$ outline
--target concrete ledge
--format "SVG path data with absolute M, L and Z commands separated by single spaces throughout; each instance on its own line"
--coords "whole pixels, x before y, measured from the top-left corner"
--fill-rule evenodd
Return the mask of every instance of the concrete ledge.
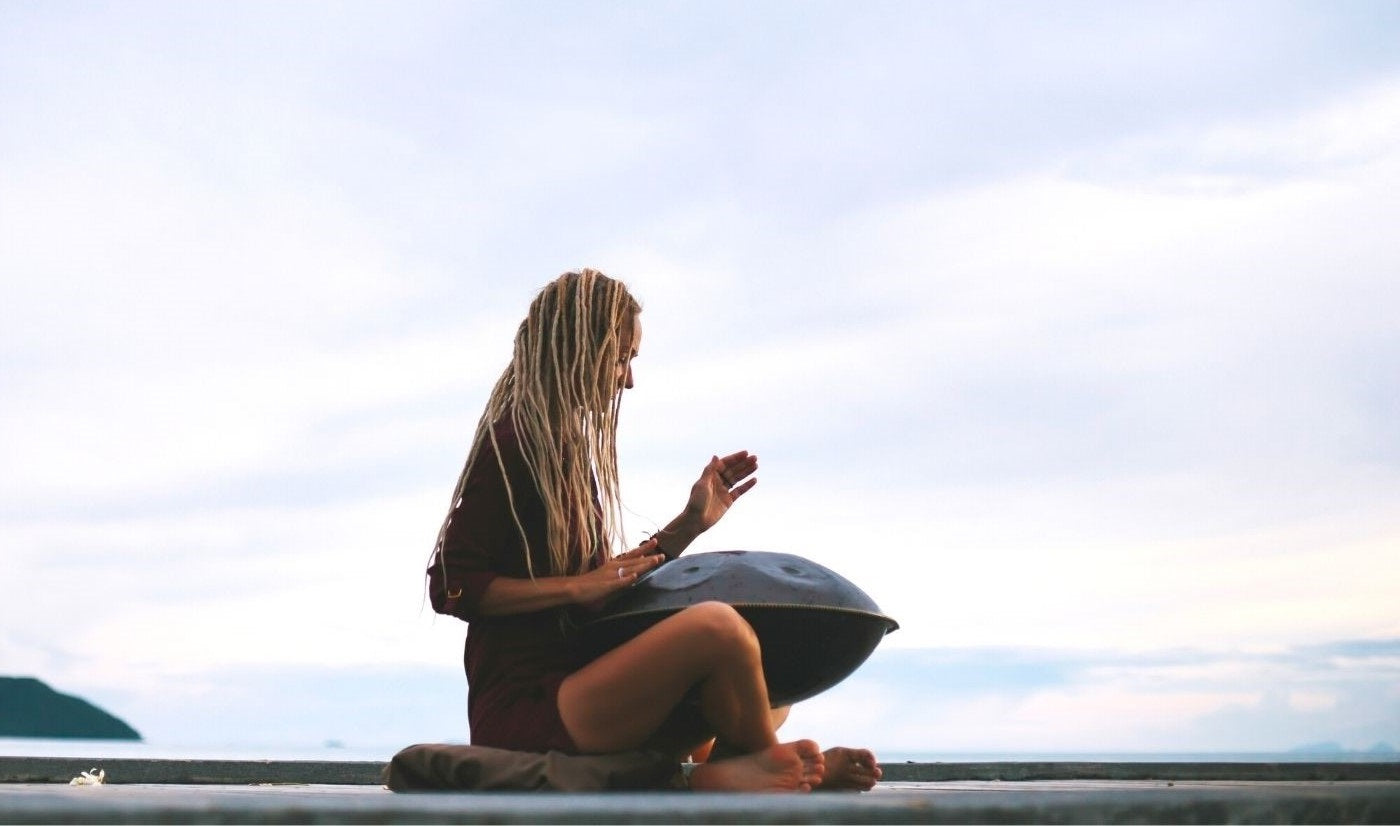
M 382 787 L 382 762 L 194 760 L 0 757 L 0 824 L 255 823 L 797 823 L 1400 823 L 1400 763 L 1107 763 L 1073 762 L 902 763 L 886 765 L 885 781 L 868 794 L 761 795 L 657 793 L 465 793 L 393 794 Z M 107 786 L 68 786 L 68 780 L 93 767 L 107 772 Z
M 553 794 L 395 794 L 372 787 L 240 787 L 138 786 L 60 787 L 16 784 L 0 785 L 0 823 L 562 823 L 759 823 L 1400 823 L 1400 784 L 1386 782 L 1158 785 L 1148 788 L 1125 788 L 1112 780 L 1087 788 L 1047 788 L 1034 783 L 993 783 L 999 790 L 878 790 L 869 794 L 735 795 L 671 793 Z
M 1180 762 L 1057 762 L 1006 762 L 904 763 L 882 764 L 885 781 L 926 782 L 969 780 L 1004 781 L 1069 780 L 1261 781 L 1400 781 L 1400 762 L 1376 763 L 1310 762 L 1304 763 Z
M 382 785 L 386 762 L 201 760 L 76 758 L 58 757 L 0 757 L 0 783 L 65 784 L 84 771 L 99 768 L 105 772 L 108 784 L 258 785 L 265 784 Z
M 1145 780 L 1180 781 L 1400 781 L 1400 762 L 1376 763 L 1218 763 L 1034 762 L 980 762 L 910 763 L 884 764 L 884 779 L 888 782 L 996 781 Z M 66 783 L 83 771 L 102 767 L 110 784 L 258 785 L 265 784 L 382 785 L 385 762 L 188 760 L 31 757 L 0 757 L 0 783 Z

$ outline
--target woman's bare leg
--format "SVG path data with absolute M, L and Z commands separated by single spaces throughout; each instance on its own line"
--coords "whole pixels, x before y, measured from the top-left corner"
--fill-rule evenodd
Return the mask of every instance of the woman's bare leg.
M 562 720 L 577 746 L 585 752 L 607 753 L 636 748 L 648 742 L 692 689 L 697 686 L 701 713 L 716 732 L 748 753 L 777 743 L 769 716 L 768 699 L 757 638 L 748 623 L 731 607 L 722 603 L 703 603 L 684 610 L 660 622 L 566 678 L 560 688 L 558 702 Z
M 584 752 L 606 753 L 636 748 L 653 739 L 693 688 L 698 686 L 699 712 L 711 729 L 744 753 L 737 764 L 691 775 L 696 788 L 807 788 L 820 782 L 822 757 L 817 746 L 809 741 L 778 745 L 772 724 L 758 641 L 750 625 L 731 607 L 722 603 L 703 603 L 684 610 L 660 622 L 566 678 L 560 687 L 558 703 L 561 717 L 576 745 Z
M 691 755 L 694 762 L 701 763 L 711 760 L 720 760 L 740 755 L 744 753 L 743 749 L 737 747 L 720 737 L 716 737 L 691 750 Z M 775 732 L 784 724 L 790 714 L 791 706 L 783 706 L 771 709 L 769 713 L 771 724 Z

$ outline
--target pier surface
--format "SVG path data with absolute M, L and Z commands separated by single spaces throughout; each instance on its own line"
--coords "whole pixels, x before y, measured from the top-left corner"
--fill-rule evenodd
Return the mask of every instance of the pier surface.
M 1400 763 L 905 763 L 886 766 L 886 779 L 873 792 L 800 795 L 708 794 L 673 792 L 572 794 L 554 793 L 391 793 L 380 784 L 384 763 L 348 762 L 152 760 L 0 757 L 0 823 L 947 823 L 1400 823 Z M 68 780 L 94 767 L 106 772 L 106 785 L 70 787 Z

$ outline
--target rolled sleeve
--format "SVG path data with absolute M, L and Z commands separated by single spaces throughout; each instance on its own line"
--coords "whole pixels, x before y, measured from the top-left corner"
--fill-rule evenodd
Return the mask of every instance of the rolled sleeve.
M 456 616 L 469 622 L 478 617 L 481 600 L 491 583 L 500 576 L 526 576 L 524 550 L 495 452 L 489 444 L 484 445 L 470 470 L 459 501 L 451 515 L 439 554 L 428 572 L 430 597 L 436 612 Z M 512 434 L 504 432 L 501 442 L 514 495 L 514 503 L 523 524 L 529 525 L 536 521 L 534 512 L 542 507 Z

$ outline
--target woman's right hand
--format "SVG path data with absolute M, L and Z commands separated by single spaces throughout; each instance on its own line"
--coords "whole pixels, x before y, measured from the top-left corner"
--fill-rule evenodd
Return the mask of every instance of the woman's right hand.
M 666 558 L 658 549 L 656 539 L 648 539 L 637 548 L 610 559 L 597 568 L 576 577 L 576 601 L 590 610 L 599 610 L 608 598 L 635 583 L 640 576 L 656 568 Z

